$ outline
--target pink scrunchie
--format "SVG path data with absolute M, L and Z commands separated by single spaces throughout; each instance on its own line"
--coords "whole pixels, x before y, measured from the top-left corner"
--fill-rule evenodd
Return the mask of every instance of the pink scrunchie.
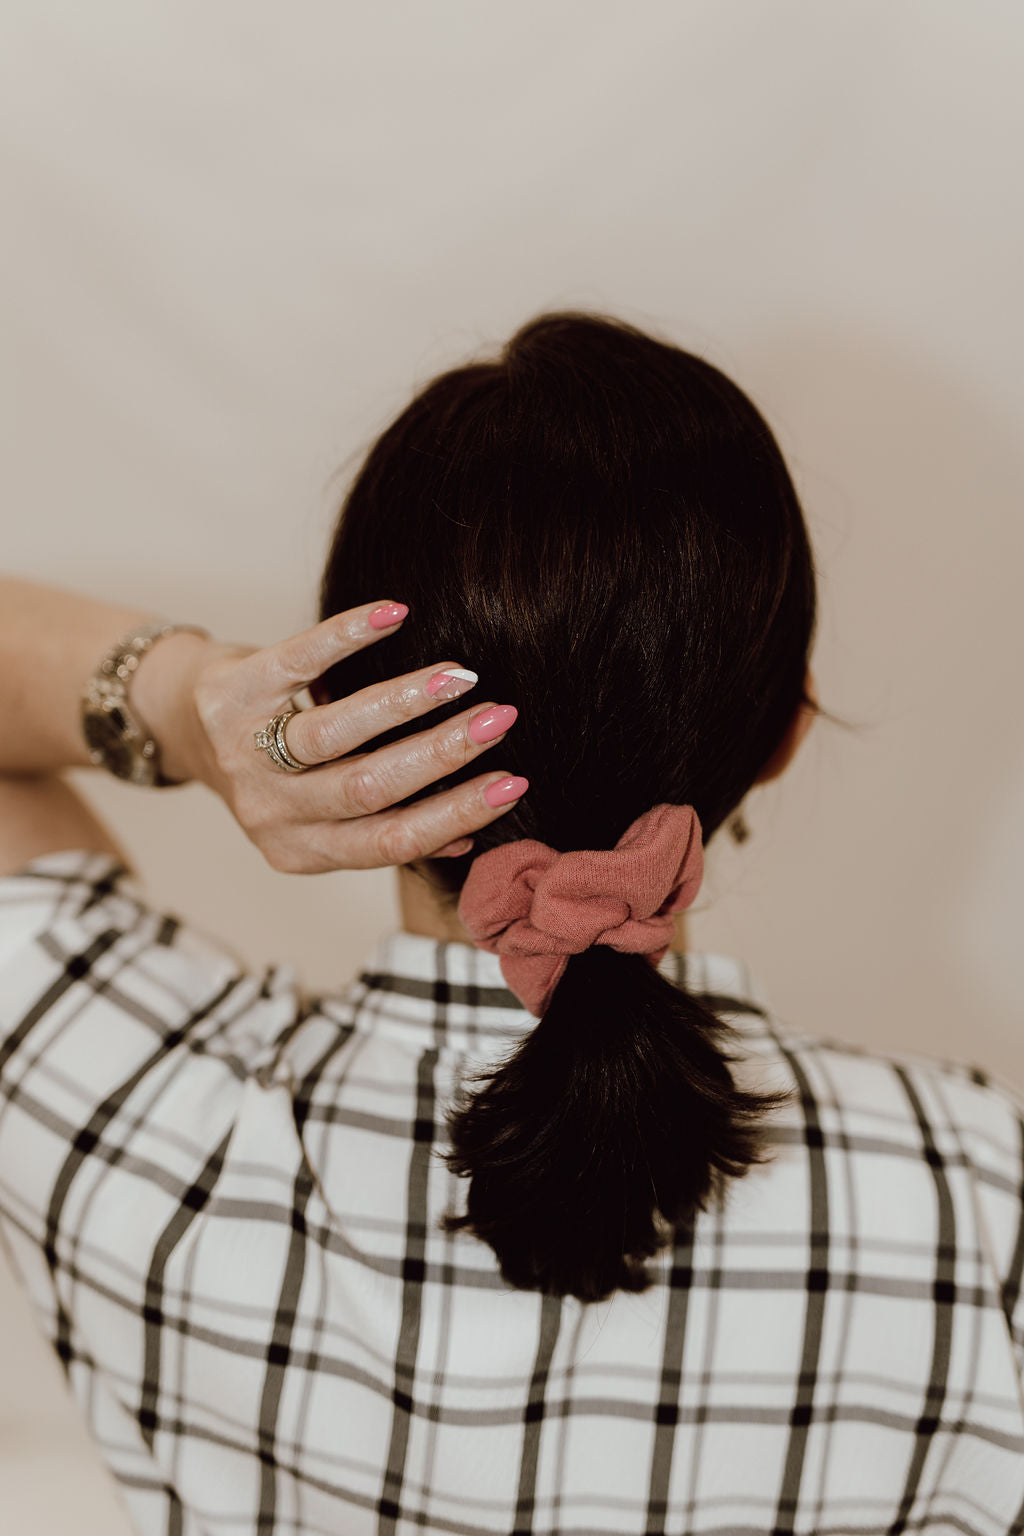
M 501 968 L 507 984 L 533 1015 L 542 1016 L 571 955 L 603 943 L 620 952 L 643 953 L 655 966 L 667 952 L 673 932 L 672 914 L 689 906 L 697 896 L 704 872 L 701 825 L 693 807 L 661 804 L 637 818 L 612 850 L 557 851 L 537 840 L 520 840 L 488 850 L 475 859 L 462 891 L 457 912 L 476 946 L 501 955 Z

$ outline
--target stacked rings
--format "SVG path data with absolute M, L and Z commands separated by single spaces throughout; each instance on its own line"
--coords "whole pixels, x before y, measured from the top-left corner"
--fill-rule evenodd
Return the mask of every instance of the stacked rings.
M 293 710 L 273 716 L 264 728 L 254 733 L 254 742 L 256 750 L 264 750 L 277 767 L 290 772 L 303 772 L 313 765 L 300 763 L 290 752 L 285 741 L 284 731 L 287 723 L 298 711 Z

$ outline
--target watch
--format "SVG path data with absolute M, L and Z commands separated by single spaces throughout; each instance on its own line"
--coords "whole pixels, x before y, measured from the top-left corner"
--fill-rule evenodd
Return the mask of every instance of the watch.
M 182 781 L 167 778 L 161 771 L 157 744 L 129 702 L 128 691 L 132 677 L 142 657 L 160 637 L 174 632 L 189 631 L 208 637 L 209 632 L 195 625 L 157 622 L 133 631 L 112 648 L 91 676 L 81 700 L 81 718 L 84 737 L 93 763 L 106 768 L 117 777 L 145 786 L 164 787 L 178 784 Z

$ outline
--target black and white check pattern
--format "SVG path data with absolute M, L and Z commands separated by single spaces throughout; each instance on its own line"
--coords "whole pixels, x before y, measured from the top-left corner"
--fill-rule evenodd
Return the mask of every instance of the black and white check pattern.
M 436 1231 L 443 1210 L 464 1208 L 465 1185 L 445 1170 L 443 1112 L 461 1075 L 500 1058 L 533 1024 L 504 988 L 496 956 L 403 933 L 383 941 L 357 982 L 334 997 L 304 998 L 290 969 L 251 975 L 221 947 L 147 905 L 121 867 L 105 854 L 51 853 L 0 884 L 0 1230 L 139 1531 L 147 1536 L 371 1536 L 536 1536 L 796 1532 L 831 1536 L 922 1531 L 984 1536 L 1024 1531 L 1024 1131 L 1018 1098 L 979 1072 L 913 1058 L 884 1058 L 793 1032 L 776 1022 L 738 961 L 689 955 L 677 978 L 729 1016 L 741 1031 L 744 1081 L 795 1089 L 791 1105 L 774 1117 L 774 1159 L 733 1185 L 728 1205 L 651 1264 L 653 1288 L 590 1306 L 509 1289 L 483 1243 Z

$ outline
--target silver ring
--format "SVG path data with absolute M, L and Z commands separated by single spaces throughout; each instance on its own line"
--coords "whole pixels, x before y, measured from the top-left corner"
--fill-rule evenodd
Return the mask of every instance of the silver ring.
M 313 765 L 299 762 L 290 752 L 285 741 L 284 733 L 287 722 L 299 711 L 292 710 L 273 716 L 264 728 L 253 733 L 255 749 L 264 751 L 277 767 L 290 772 L 304 772 Z

